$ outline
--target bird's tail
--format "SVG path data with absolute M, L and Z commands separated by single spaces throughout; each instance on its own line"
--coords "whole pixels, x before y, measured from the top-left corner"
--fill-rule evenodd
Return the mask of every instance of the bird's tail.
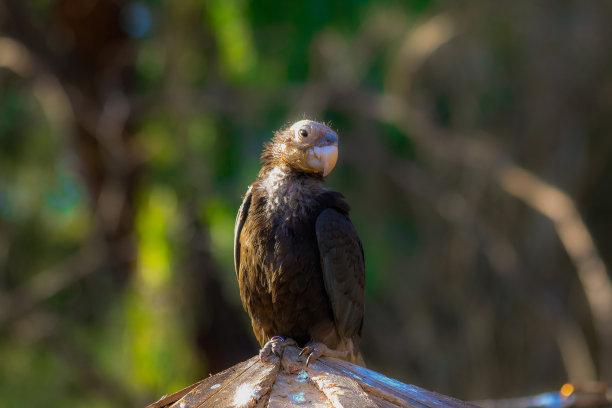
M 352 363 L 363 367 L 366 367 L 366 365 L 361 353 L 359 352 L 361 351 L 357 350 L 356 353 L 353 353 L 351 361 Z
M 341 350 L 348 350 L 348 355 L 345 360 L 357 365 L 364 367 L 366 366 L 363 358 L 359 348 L 352 339 L 347 339 L 342 342 L 339 348 Z

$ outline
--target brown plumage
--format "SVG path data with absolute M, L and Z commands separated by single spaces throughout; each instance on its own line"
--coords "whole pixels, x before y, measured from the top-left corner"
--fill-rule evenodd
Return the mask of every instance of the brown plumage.
M 316 122 L 303 120 L 288 128 L 276 132 L 272 142 L 267 144 L 262 156 L 263 166 L 256 180 L 249 188 L 237 216 L 235 234 L 235 266 L 243 304 L 250 316 L 256 337 L 262 346 L 276 335 L 294 339 L 301 346 L 312 343 L 322 343 L 331 349 L 348 351 L 347 360 L 363 364 L 358 348 L 362 332 L 365 280 L 363 251 L 359 237 L 348 216 L 349 206 L 340 193 L 327 190 L 321 184 L 336 163 L 338 135 L 328 127 Z

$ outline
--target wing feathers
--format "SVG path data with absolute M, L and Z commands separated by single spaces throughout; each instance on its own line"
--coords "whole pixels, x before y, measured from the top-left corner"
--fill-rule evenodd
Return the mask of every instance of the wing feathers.
M 234 240 L 234 262 L 235 270 L 238 277 L 240 265 L 240 249 L 241 251 L 240 236 L 241 232 L 247 217 L 248 212 L 250 207 L 252 194 L 252 186 L 249 186 L 243 202 L 240 207 L 237 216 L 235 225 Z
M 340 335 L 345 338 L 350 338 L 361 335 L 364 307 L 365 267 L 362 246 L 356 230 L 347 216 L 334 209 L 326 209 L 318 216 L 316 224 L 316 230 L 320 253 L 325 287 L 331 303 L 335 321 Z

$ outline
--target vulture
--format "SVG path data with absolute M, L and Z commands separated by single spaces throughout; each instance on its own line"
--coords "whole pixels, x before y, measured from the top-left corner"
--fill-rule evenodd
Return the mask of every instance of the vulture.
M 248 189 L 238 212 L 235 226 L 234 261 L 243 306 L 250 316 L 254 333 L 261 346 L 260 356 L 262 361 L 268 361 L 274 353 L 278 356 L 287 345 L 298 345 L 308 364 L 321 356 L 338 357 L 360 365 L 364 365 L 359 349 L 362 332 L 364 309 L 365 269 L 363 249 L 359 236 L 349 217 L 349 207 L 342 194 L 325 188 L 322 183 L 335 166 L 338 154 L 338 134 L 328 126 L 311 120 L 302 120 L 276 132 L 270 143 L 266 143 L 261 158 L 263 164 L 255 181 Z

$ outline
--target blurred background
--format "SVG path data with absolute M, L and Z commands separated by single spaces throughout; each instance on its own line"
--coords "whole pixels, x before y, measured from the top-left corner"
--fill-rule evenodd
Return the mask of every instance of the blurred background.
M 346 196 L 363 243 L 367 267 L 367 299 L 363 351 L 368 367 L 400 380 L 464 399 L 512 397 L 556 389 L 566 381 L 612 380 L 612 292 L 608 268 L 612 263 L 612 2 L 572 0 L 538 2 L 419 0 L 277 2 L 265 0 L 122 1 L 118 0 L 0 0 L 0 397 L 4 406 L 141 406 L 253 355 L 259 350 L 240 302 L 233 264 L 233 226 L 242 196 L 258 172 L 261 147 L 280 126 L 306 117 L 327 122 L 341 134 L 340 161 L 326 183 Z

